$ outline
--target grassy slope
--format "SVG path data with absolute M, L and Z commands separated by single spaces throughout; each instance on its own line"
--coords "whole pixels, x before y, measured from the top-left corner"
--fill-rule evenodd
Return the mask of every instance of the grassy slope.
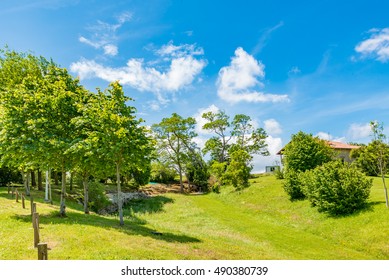
M 49 253 L 49 259 L 389 259 L 389 246 L 386 239 L 389 234 L 389 211 L 385 206 L 382 187 L 379 180 L 375 179 L 370 201 L 370 208 L 351 216 L 336 218 L 331 218 L 319 213 L 305 201 L 289 202 L 281 187 L 281 182 L 270 176 L 255 179 L 251 187 L 238 194 L 228 187 L 221 194 L 191 195 L 168 194 L 133 204 L 125 211 L 126 217 L 124 228 L 119 227 L 117 217 L 103 217 L 92 214 L 88 216 L 83 214 L 80 205 L 68 203 L 68 218 L 57 218 L 58 204 L 51 206 L 38 199 L 38 211 L 41 217 L 41 238 L 43 242 L 48 242 L 51 249 Z M 36 251 L 33 247 L 33 232 L 29 216 L 30 210 L 27 202 L 27 209 L 22 209 L 21 204 L 10 199 L 5 188 L 0 188 L 0 259 L 36 259 Z M 153 231 L 160 231 L 163 235 L 154 235 Z

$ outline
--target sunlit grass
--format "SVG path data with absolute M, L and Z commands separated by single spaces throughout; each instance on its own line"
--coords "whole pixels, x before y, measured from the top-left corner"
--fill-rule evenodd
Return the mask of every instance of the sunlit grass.
M 58 199 L 55 195 L 54 206 L 43 202 L 43 193 L 33 192 L 41 219 L 41 241 L 49 243 L 49 259 L 389 259 L 389 211 L 385 206 L 383 190 L 380 180 L 375 177 L 368 208 L 350 216 L 334 218 L 318 212 L 305 201 L 290 202 L 282 189 L 280 180 L 276 180 L 273 176 L 263 176 L 252 180 L 251 187 L 237 193 L 230 187 L 223 188 L 220 194 L 195 195 L 165 194 L 145 200 L 134 202 L 125 208 L 125 226 L 120 228 L 117 216 L 84 215 L 82 211 L 82 205 L 67 200 L 67 218 L 58 217 Z M 36 259 L 37 251 L 33 247 L 33 232 L 30 215 L 30 205 L 26 203 L 27 209 L 22 209 L 21 202 L 17 203 L 7 193 L 7 188 L 0 188 L 0 259 Z

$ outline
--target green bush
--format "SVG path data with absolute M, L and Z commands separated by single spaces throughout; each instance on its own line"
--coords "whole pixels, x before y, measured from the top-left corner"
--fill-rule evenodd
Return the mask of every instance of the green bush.
M 305 172 L 300 178 L 304 192 L 313 207 L 317 207 L 319 212 L 326 212 L 331 215 L 341 215 L 350 214 L 364 207 L 369 196 L 372 185 L 372 180 L 364 175 L 358 168 L 339 161 L 333 161 L 325 164 L 313 170 Z
M 285 179 L 283 183 L 283 187 L 285 191 L 289 196 L 292 201 L 296 200 L 300 200 L 305 198 L 305 195 L 302 189 L 301 175 L 302 173 L 297 171 L 291 170 L 285 172 L 285 176 L 284 174 Z
M 151 164 L 151 168 L 150 181 L 154 182 L 163 183 L 168 183 L 173 182 L 175 177 L 177 173 L 174 169 L 168 166 L 168 165 L 161 162 L 152 162 Z
M 278 179 L 284 179 L 285 177 L 284 169 L 281 169 L 281 167 L 277 168 L 276 168 L 274 172 L 274 174 L 277 180 Z
M 233 185 L 234 189 L 240 190 L 249 186 L 250 173 L 253 167 L 249 164 L 252 158 L 249 153 L 244 150 L 237 150 L 230 153 L 231 160 L 222 178 L 225 183 Z
M 110 204 L 110 202 L 107 197 L 105 191 L 105 185 L 101 183 L 97 182 L 90 182 L 89 185 L 89 207 L 95 212 L 97 212 L 102 209 L 106 207 Z

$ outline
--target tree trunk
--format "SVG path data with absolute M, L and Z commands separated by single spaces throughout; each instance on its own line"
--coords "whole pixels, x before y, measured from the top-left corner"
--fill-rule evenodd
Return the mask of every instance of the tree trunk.
M 180 192 L 183 193 L 184 191 L 183 183 L 182 174 L 182 170 L 181 165 L 179 165 L 179 169 L 180 183 Z
M 30 196 L 30 190 L 28 182 L 28 177 L 26 173 L 22 171 L 21 174 L 22 174 L 23 182 L 25 189 L 27 197 L 28 196 Z
M 123 226 L 124 224 L 123 216 L 122 201 L 121 189 L 120 174 L 120 166 L 118 162 L 116 165 L 116 173 L 117 183 L 118 201 L 118 209 L 120 222 L 120 226 Z
M 88 205 L 89 201 L 89 178 L 88 174 L 84 174 L 83 178 L 84 196 L 84 212 L 85 214 L 89 214 L 89 209 Z
M 69 188 L 71 192 L 73 189 L 73 172 L 70 172 L 70 187 Z
M 46 171 L 45 184 L 45 201 L 48 202 L 49 200 L 49 186 L 50 182 L 49 177 L 50 171 L 48 170 Z
M 36 183 L 35 172 L 33 171 L 30 172 L 31 176 L 31 185 L 32 187 L 36 187 L 38 185 Z
M 65 166 L 63 163 L 62 168 L 62 185 L 61 192 L 60 209 L 60 216 L 66 216 L 66 207 L 65 203 L 66 187 L 66 173 Z
M 388 192 L 387 189 L 385 179 L 385 177 L 383 173 L 381 177 L 382 177 L 382 178 L 384 189 L 385 196 L 386 202 L 386 207 L 389 208 Z
M 53 173 L 54 179 L 54 183 L 57 187 L 59 185 L 58 174 L 59 173 L 55 171 Z
M 42 176 L 42 172 L 39 168 L 37 173 L 38 181 L 38 190 L 42 191 L 43 189 Z

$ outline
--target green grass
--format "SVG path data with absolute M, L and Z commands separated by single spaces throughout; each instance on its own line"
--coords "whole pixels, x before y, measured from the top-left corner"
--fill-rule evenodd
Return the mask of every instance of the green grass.
M 375 177 L 368 208 L 353 215 L 335 218 L 319 213 L 306 201 L 290 202 L 282 189 L 280 180 L 276 180 L 272 175 L 252 179 L 252 187 L 236 193 L 232 188 L 224 188 L 220 194 L 194 195 L 168 194 L 132 203 L 125 209 L 125 226 L 120 228 L 117 217 L 112 216 L 84 215 L 80 204 L 67 201 L 67 218 L 58 217 L 58 200 L 52 206 L 43 202 L 43 193 L 33 192 L 41 219 L 40 224 L 41 241 L 49 243 L 49 259 L 331 259 L 389 259 L 389 211 L 385 206 L 383 189 L 379 179 Z M 7 188 L 0 188 L 0 259 L 35 259 L 37 254 L 33 246 L 33 232 L 30 215 L 29 203 L 26 203 L 27 209 L 22 209 L 21 202 L 17 203 L 7 195 Z M 156 231 L 163 235 L 155 235 Z

